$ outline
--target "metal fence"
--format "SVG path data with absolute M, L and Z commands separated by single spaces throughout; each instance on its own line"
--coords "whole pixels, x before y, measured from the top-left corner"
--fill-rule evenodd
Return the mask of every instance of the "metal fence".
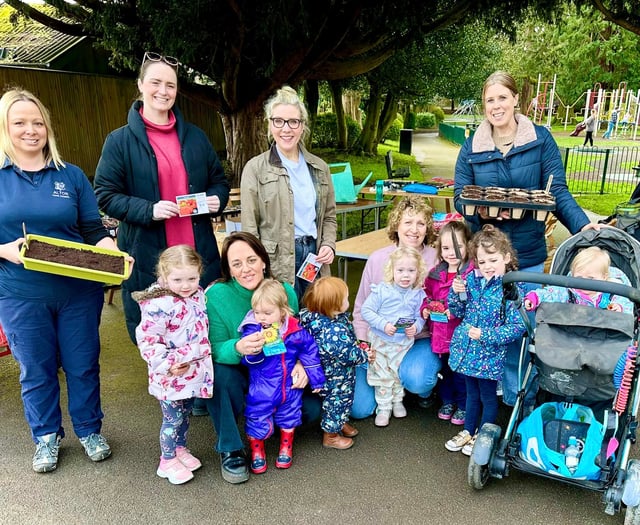
M 595 147 L 582 147 L 564 148 L 563 159 L 569 188 L 573 194 L 598 193 L 598 194 L 617 193 L 630 194 L 640 180 L 640 148 L 636 146 L 630 147 L 622 146 L 601 148 Z

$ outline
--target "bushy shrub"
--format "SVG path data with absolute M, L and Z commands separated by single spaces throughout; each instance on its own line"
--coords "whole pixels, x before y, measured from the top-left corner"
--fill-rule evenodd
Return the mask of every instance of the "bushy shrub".
M 436 118 L 434 114 L 429 112 L 419 113 L 416 116 L 416 128 L 432 128 L 436 126 Z
M 428 109 L 428 111 L 434 114 L 436 121 L 437 125 L 438 124 L 445 120 L 444 119 L 445 115 L 444 111 L 440 106 L 434 105 L 430 105 Z
M 348 146 L 351 147 L 359 137 L 361 133 L 362 129 L 360 125 L 353 119 L 349 115 L 346 118 L 347 125 L 348 139 Z
M 317 116 L 312 139 L 312 146 L 322 148 L 333 148 L 337 147 L 337 116 L 333 113 L 325 113 Z M 348 144 L 350 147 L 357 139 L 361 132 L 361 128 L 357 122 L 348 116 L 346 118 L 347 122 Z
M 404 123 L 404 129 L 415 129 L 416 125 L 416 114 L 413 112 L 408 112 L 405 116 Z
M 384 137 L 383 136 L 383 141 L 387 139 L 396 141 L 399 140 L 400 134 L 400 130 L 402 129 L 403 123 L 402 118 L 400 117 L 395 120 L 387 131 Z

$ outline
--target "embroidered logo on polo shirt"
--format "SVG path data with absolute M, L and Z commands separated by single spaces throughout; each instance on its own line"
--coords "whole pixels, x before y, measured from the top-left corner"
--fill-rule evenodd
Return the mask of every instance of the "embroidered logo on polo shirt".
M 52 196 L 56 197 L 65 198 L 70 198 L 69 192 L 67 190 L 66 192 L 66 187 L 64 182 L 60 182 L 56 181 L 54 183 L 54 190 L 52 194 Z

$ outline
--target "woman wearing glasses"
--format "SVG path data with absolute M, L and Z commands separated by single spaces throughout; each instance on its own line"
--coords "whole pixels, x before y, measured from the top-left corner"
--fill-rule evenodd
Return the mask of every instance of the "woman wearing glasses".
M 229 185 L 217 155 L 203 131 L 187 122 L 174 104 L 178 90 L 177 70 L 178 59 L 148 52 L 144 56 L 137 83 L 140 95 L 129 110 L 127 125 L 110 133 L 106 139 L 96 171 L 95 190 L 99 205 L 107 214 L 121 221 L 118 234 L 118 246 L 137 260 L 131 277 L 123 283 L 122 294 L 127 327 L 131 339 L 135 342 L 135 329 L 140 321 L 140 310 L 130 292 L 145 289 L 155 281 L 154 273 L 159 253 L 168 247 L 179 244 L 187 244 L 195 248 L 202 257 L 205 265 L 200 284 L 204 287 L 220 276 L 220 257 L 209 215 L 221 213 L 228 201 Z M 190 214 L 181 217 L 176 196 L 205 192 L 209 214 Z
M 284 86 L 265 103 L 265 113 L 268 124 L 268 136 L 274 140 L 270 149 L 248 161 L 243 171 L 241 181 L 242 229 L 259 237 L 268 253 L 275 278 L 293 285 L 300 300 L 309 282 L 295 276 L 310 252 L 316 255 L 316 261 L 322 265 L 321 274 L 328 276 L 335 252 L 336 232 L 336 208 L 334 191 L 328 166 L 325 162 L 305 149 L 302 140 L 309 133 L 307 109 L 292 87 Z

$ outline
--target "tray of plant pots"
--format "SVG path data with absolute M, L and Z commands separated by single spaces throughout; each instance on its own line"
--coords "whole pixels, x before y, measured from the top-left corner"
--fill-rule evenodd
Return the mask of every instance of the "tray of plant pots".
M 129 269 L 128 253 L 122 252 L 86 244 L 40 235 L 28 234 L 20 252 L 21 258 L 26 269 L 116 285 L 128 277 Z
M 459 200 L 463 207 L 464 215 L 474 215 L 479 207 L 486 207 L 488 216 L 496 219 L 500 215 L 502 210 L 509 211 L 510 219 L 521 219 L 527 212 L 531 212 L 535 220 L 545 221 L 549 213 L 556 209 L 555 197 L 550 192 L 543 190 L 529 190 L 517 188 L 484 187 L 472 185 L 468 185 L 463 187 Z

